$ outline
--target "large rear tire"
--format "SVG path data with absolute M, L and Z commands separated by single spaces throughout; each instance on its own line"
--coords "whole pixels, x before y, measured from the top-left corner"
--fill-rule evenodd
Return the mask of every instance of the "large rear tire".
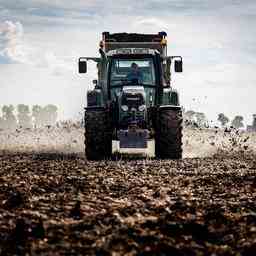
M 157 116 L 156 133 L 156 157 L 162 159 L 182 159 L 182 124 L 183 120 L 182 115 L 182 111 L 178 108 L 173 108 L 163 107 L 158 110 Z
M 112 133 L 110 117 L 109 112 L 104 109 L 87 109 L 85 112 L 85 155 L 88 160 L 100 160 L 107 159 L 111 157 L 112 149 Z

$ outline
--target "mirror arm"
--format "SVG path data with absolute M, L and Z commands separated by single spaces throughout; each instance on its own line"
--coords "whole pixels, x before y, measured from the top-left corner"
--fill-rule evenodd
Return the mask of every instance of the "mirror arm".
M 87 60 L 85 61 L 91 60 L 98 63 L 99 61 L 100 63 L 100 58 L 96 57 L 80 57 L 79 60 L 79 62 L 83 60 Z
M 182 56 L 167 56 L 162 58 L 165 60 L 167 60 L 180 59 L 182 61 L 183 61 Z
M 166 81 L 169 88 L 171 85 L 171 70 L 170 72 L 171 68 L 171 64 L 172 62 L 170 58 L 166 60 Z
M 105 63 L 106 62 L 107 62 L 108 59 L 106 54 L 103 50 L 103 48 L 102 50 L 100 47 L 99 52 L 101 56 Z

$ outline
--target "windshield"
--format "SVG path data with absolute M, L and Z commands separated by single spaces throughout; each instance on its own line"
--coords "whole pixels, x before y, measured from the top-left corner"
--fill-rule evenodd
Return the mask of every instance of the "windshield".
M 127 85 L 125 84 L 134 85 L 142 84 L 144 85 L 155 86 L 155 70 L 153 60 L 152 58 L 144 58 L 142 59 L 113 59 L 111 67 L 111 75 L 110 80 L 111 86 L 116 87 L 114 86 Z

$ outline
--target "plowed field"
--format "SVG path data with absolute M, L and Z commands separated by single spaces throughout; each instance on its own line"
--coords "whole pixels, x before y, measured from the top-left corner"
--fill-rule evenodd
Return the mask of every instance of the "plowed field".
M 256 178 L 255 135 L 251 134 L 234 135 L 217 132 L 187 131 L 184 140 L 186 158 L 178 161 L 141 160 L 130 160 L 89 162 L 84 159 L 79 136 L 74 136 L 75 132 L 65 133 L 65 142 L 59 143 L 62 148 L 50 148 L 48 143 L 42 150 L 42 144 L 35 144 L 49 136 L 54 137 L 51 132 L 45 137 L 27 131 L 25 135 L 15 137 L 15 132 L 5 139 L 6 134 L 0 134 L 1 147 L 0 162 L 0 255 L 7 255 L 209 255 L 255 255 L 256 249 Z M 55 143 L 58 144 L 59 137 L 55 137 Z M 21 146 L 22 138 L 25 143 Z

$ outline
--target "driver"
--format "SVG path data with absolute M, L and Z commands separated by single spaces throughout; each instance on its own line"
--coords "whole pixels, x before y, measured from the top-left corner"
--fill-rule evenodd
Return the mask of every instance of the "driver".
M 143 79 L 143 75 L 141 71 L 140 71 L 138 66 L 137 64 L 133 62 L 131 65 L 131 69 L 130 71 L 127 75 L 127 79 L 130 81 L 137 83 L 142 83 Z

